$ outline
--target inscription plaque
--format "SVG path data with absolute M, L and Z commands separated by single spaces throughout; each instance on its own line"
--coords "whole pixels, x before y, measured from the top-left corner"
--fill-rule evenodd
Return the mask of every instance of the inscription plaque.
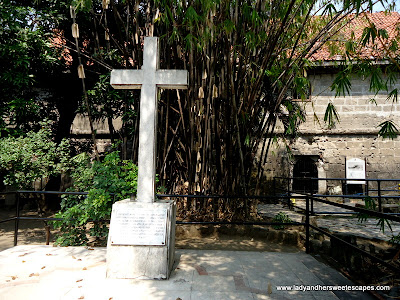
M 167 208 L 137 208 L 127 209 L 123 211 L 119 211 L 112 215 L 112 221 L 111 244 L 116 245 L 165 245 L 167 216 Z
M 366 171 L 365 160 L 355 158 L 346 160 L 346 177 L 349 179 L 365 179 L 366 177 Z M 348 179 L 347 184 L 366 184 L 366 182 L 361 180 L 349 180 Z

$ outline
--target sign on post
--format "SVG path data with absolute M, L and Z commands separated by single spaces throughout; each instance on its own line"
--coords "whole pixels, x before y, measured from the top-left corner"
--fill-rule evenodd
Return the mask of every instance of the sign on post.
M 354 158 L 346 160 L 346 178 L 349 179 L 366 179 L 366 167 L 365 160 L 360 159 L 356 158 Z M 367 183 L 363 180 L 347 180 L 347 184 L 364 184 Z

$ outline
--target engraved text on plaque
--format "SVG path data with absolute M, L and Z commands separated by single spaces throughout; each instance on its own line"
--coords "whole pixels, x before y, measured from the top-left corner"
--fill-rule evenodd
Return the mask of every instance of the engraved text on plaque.
M 150 209 L 144 208 L 138 209 L 128 209 L 123 211 L 119 211 L 112 215 L 113 220 L 113 225 L 111 235 L 111 244 L 116 245 L 165 245 L 166 228 L 167 218 L 167 208 L 152 208 Z

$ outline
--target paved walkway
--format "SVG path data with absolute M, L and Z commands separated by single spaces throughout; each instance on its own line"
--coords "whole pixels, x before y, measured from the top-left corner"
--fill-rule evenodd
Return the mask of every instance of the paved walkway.
M 302 252 L 296 253 L 225 251 L 176 250 L 176 267 L 170 279 L 165 281 L 105 279 L 105 248 L 88 249 L 83 247 L 20 246 L 0 252 L 0 300 L 55 299 L 89 299 L 102 300 L 133 299 L 137 300 L 156 299 L 188 300 L 261 299 L 371 299 L 369 295 L 361 292 L 327 291 L 277 291 L 277 285 L 321 285 L 353 285 L 350 281 L 336 271 L 317 261 L 313 257 Z
M 362 237 L 370 239 L 374 238 L 387 241 L 394 235 L 400 234 L 400 224 L 395 222 L 391 223 L 393 232 L 387 227 L 385 227 L 385 232 L 382 232 L 377 224 L 378 220 L 374 218 L 370 218 L 363 222 L 359 222 L 357 215 L 334 214 L 336 215 L 319 215 L 317 218 L 317 225 L 322 228 L 325 228 L 333 232 L 337 232 L 350 233 Z M 262 216 L 270 217 L 272 218 L 280 212 L 284 212 L 294 221 L 301 222 L 303 214 L 302 215 L 298 209 L 290 210 L 286 205 L 285 207 L 281 204 L 260 204 L 258 208 L 259 212 Z M 349 210 L 319 202 L 314 201 L 314 212 L 331 212 L 342 213 L 349 212 Z M 299 200 L 296 199 L 296 206 L 305 209 L 305 201 Z M 346 203 L 345 204 L 350 206 L 354 206 L 356 202 Z

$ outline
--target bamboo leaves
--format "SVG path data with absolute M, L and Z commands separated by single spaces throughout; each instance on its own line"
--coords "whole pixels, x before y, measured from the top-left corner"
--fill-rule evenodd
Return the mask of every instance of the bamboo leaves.
M 371 68 L 370 73 L 370 91 L 377 93 L 380 91 L 385 90 L 387 90 L 387 87 L 382 77 L 382 72 L 380 68 Z
M 75 9 L 77 12 L 82 11 L 89 11 L 92 7 L 93 3 L 92 0 L 74 0 L 72 1 L 71 2 L 71 6 L 75 7 Z
M 340 122 L 339 116 L 336 109 L 334 105 L 331 102 L 327 105 L 324 117 L 324 121 L 327 125 L 329 129 L 330 129 L 334 128 L 337 122 Z
M 382 138 L 386 138 L 393 139 L 397 138 L 399 131 L 395 124 L 392 120 L 387 120 L 379 124 L 380 129 L 378 135 L 382 137 Z
M 361 40 L 362 41 L 362 45 L 365 46 L 368 44 L 372 44 L 376 41 L 374 40 L 379 37 L 383 39 L 387 39 L 389 38 L 387 30 L 382 28 L 377 29 L 375 25 L 376 24 L 371 23 L 369 27 L 364 28 Z
M 325 7 L 322 13 L 322 15 L 326 15 L 332 17 L 335 13 L 336 15 L 337 11 L 335 5 L 331 3 L 328 3 Z
M 331 86 L 331 90 L 336 92 L 336 97 L 339 96 L 346 96 L 346 94 L 350 94 L 351 87 L 351 83 L 349 77 L 350 76 L 348 70 L 350 69 L 346 69 L 344 70 L 339 72 L 334 80 L 332 85 Z
M 398 89 L 396 88 L 389 92 L 388 98 L 387 96 L 387 101 L 392 101 L 393 103 L 397 103 L 398 99 Z
M 197 13 L 193 6 L 189 6 L 187 9 L 187 10 L 183 19 L 184 20 L 183 25 L 185 25 L 189 27 L 189 28 L 193 30 L 196 25 L 197 27 L 197 25 L 201 19 L 200 15 Z
M 228 35 L 232 33 L 235 29 L 235 25 L 232 20 L 228 19 L 227 18 L 224 22 L 223 28 L 226 34 Z

